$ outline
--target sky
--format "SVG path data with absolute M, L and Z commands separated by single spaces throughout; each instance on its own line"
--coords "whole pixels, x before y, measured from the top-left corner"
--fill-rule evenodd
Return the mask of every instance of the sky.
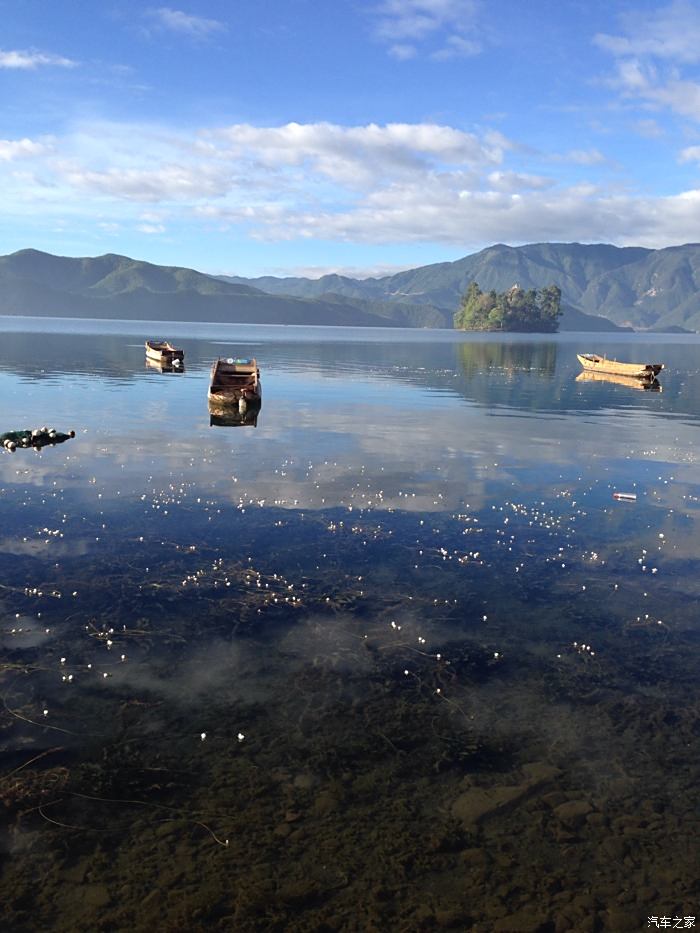
M 658 248 L 700 240 L 700 0 L 676 0 L 672 3 L 559 0 L 229 0 L 138 0 L 0 0 L 0 255 L 29 247 L 67 256 L 121 255 L 223 275 L 318 275 L 333 271 L 361 277 L 460 258 L 495 243 L 598 242 Z

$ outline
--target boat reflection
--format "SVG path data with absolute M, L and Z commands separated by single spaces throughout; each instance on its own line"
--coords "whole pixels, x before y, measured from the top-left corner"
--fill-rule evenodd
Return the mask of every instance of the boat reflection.
M 587 371 L 583 371 L 577 375 L 576 382 L 598 382 L 613 383 L 637 390 L 645 391 L 662 392 L 662 387 L 657 379 L 647 380 L 641 379 L 631 376 L 627 376 L 616 374 Z
M 210 426 L 228 427 L 251 426 L 255 427 L 261 407 L 261 402 L 252 403 L 241 400 L 240 404 L 228 406 L 217 405 L 210 402 L 208 406 L 210 417 Z
M 184 373 L 184 365 L 180 364 L 176 366 L 171 362 L 160 362 L 146 357 L 145 363 L 148 370 L 164 374 L 180 374 Z

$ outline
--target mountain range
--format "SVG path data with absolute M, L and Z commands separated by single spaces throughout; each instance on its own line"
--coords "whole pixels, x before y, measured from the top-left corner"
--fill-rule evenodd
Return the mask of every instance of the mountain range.
M 159 266 L 113 254 L 90 258 L 59 257 L 28 248 L 0 258 L 0 314 L 151 320 L 181 320 L 238 323 L 351 325 L 415 327 L 452 327 L 452 316 L 471 280 L 485 290 L 503 291 L 516 284 L 526 289 L 556 284 L 562 289 L 562 330 L 615 330 L 619 327 L 652 330 L 700 330 L 700 243 L 655 250 L 604 244 L 544 243 L 517 247 L 498 244 L 453 262 L 433 264 L 378 278 L 358 279 L 337 275 L 309 278 L 210 276 L 187 268 Z

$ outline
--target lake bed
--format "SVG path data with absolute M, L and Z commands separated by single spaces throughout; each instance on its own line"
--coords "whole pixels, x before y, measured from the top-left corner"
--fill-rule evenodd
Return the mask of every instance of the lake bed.
M 19 321 L 0 321 L 0 399 L 4 431 L 50 424 L 77 436 L 59 446 L 0 455 L 1 793 L 5 811 L 0 889 L 12 930 L 638 930 L 654 915 L 686 917 L 697 911 L 698 549 L 700 389 L 697 336 L 580 334 L 504 336 L 405 330 L 174 325 L 166 335 L 186 350 L 184 373 L 158 373 L 145 367 L 143 339 L 160 335 L 132 323 Z M 254 424 L 212 425 L 206 399 L 210 364 L 218 355 L 257 357 L 264 397 Z M 579 378 L 577 351 L 666 363 L 659 392 Z

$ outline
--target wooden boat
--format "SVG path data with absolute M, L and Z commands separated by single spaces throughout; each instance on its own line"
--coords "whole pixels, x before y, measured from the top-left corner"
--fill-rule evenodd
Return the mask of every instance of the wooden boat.
M 239 407 L 259 405 L 261 400 L 261 387 L 259 370 L 255 359 L 245 359 L 219 358 L 212 366 L 208 398 L 211 408 L 225 408 L 231 406 Z
M 577 375 L 576 382 L 601 382 L 612 383 L 640 391 L 647 391 L 662 392 L 662 385 L 655 378 L 651 379 L 620 375 L 608 373 L 585 370 Z
M 145 345 L 146 355 L 148 359 L 163 364 L 161 365 L 179 366 L 183 365 L 184 357 L 184 350 L 175 347 L 167 341 L 154 341 L 146 340 Z
M 626 363 L 608 359 L 604 356 L 591 353 L 587 354 L 577 354 L 577 358 L 585 370 L 591 372 L 596 372 L 649 380 L 655 379 L 659 372 L 664 368 L 663 364 Z

